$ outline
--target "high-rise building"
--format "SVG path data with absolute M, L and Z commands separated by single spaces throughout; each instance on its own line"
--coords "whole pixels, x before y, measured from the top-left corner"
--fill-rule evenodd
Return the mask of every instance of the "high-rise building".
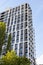
M 30 59 L 30 60 L 32 64 L 33 65 L 35 65 L 35 47 L 34 36 L 34 32 L 32 20 L 32 11 L 30 5 L 27 3 L 24 4 L 19 6 L 18 6 L 14 8 L 8 10 L 1 13 L 0 14 L 0 19 L 6 23 L 6 32 L 9 36 L 10 32 L 12 37 L 11 44 L 11 49 L 15 50 L 17 55 L 20 56 L 25 56 Z M 3 47 L 3 52 L 4 50 L 3 55 L 5 53 L 6 43 Z M 7 37 L 6 38 L 7 40 Z

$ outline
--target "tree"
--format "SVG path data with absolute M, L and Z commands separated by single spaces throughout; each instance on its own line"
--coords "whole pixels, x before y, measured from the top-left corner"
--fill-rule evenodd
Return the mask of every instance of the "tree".
M 9 51 L 11 52 L 8 51 L 6 55 L 1 58 L 0 65 L 30 65 L 30 63 L 29 59 L 28 59 L 25 57 L 18 57 L 14 51 Z
M 11 32 L 8 37 L 8 39 L 6 51 L 7 53 L 8 50 L 11 51 Z
M 21 57 L 21 64 L 19 65 L 30 65 L 30 60 L 29 59 L 25 57 Z
M 5 39 L 5 34 L 6 26 L 4 22 L 0 22 L 0 54 L 1 56 L 2 47 L 4 43 Z
M 15 65 L 16 61 L 17 57 L 18 58 L 15 52 L 13 51 L 8 52 L 10 51 L 8 51 L 5 56 L 4 55 L 1 59 L 0 65 Z

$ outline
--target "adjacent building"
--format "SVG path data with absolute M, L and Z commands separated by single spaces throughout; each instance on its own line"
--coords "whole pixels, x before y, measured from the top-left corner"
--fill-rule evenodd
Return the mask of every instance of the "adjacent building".
M 20 56 L 25 56 L 30 59 L 30 60 L 32 64 L 33 65 L 35 65 L 35 43 L 34 39 L 35 41 L 34 36 L 34 32 L 32 20 L 32 11 L 30 5 L 28 3 L 24 3 L 26 4 L 23 4 L 14 8 L 7 10 L 1 13 L 0 14 L 0 19 L 6 23 L 6 32 L 9 36 L 10 32 L 12 37 L 11 44 L 11 49 L 15 50 L 17 55 Z M 6 43 L 3 47 L 3 49 L 2 47 L 3 51 L 2 54 L 6 53 L 5 52 L 6 47 L 7 43 L 7 35 L 6 37 Z

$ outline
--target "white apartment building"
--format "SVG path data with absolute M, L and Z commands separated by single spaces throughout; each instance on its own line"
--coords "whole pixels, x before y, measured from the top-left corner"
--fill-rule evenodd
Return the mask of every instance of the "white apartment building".
M 30 59 L 30 60 L 32 63 L 32 65 L 35 65 L 35 47 L 34 36 L 34 32 L 32 20 L 32 11 L 30 5 L 28 3 L 24 3 L 26 4 L 23 4 L 14 8 L 8 10 L 1 13 L 0 14 L 0 19 L 6 23 L 6 32 L 9 36 L 10 32 L 12 37 L 11 44 L 11 49 L 15 50 L 17 55 L 20 56 L 25 56 Z M 5 52 L 5 48 L 3 53 L 4 55 Z M 5 46 L 4 49 L 6 46 L 5 44 Z M 6 39 L 7 39 L 7 38 L 6 37 Z

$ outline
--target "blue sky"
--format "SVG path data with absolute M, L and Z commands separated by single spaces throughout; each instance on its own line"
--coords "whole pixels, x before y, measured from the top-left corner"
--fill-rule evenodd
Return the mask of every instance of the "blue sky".
M 8 8 L 10 8 L 20 5 L 24 3 L 29 3 L 32 9 L 33 22 L 34 27 L 35 31 L 35 37 L 36 49 L 36 57 L 41 57 L 39 56 L 43 55 L 43 0 L 0 0 L 0 12 L 2 12 Z

